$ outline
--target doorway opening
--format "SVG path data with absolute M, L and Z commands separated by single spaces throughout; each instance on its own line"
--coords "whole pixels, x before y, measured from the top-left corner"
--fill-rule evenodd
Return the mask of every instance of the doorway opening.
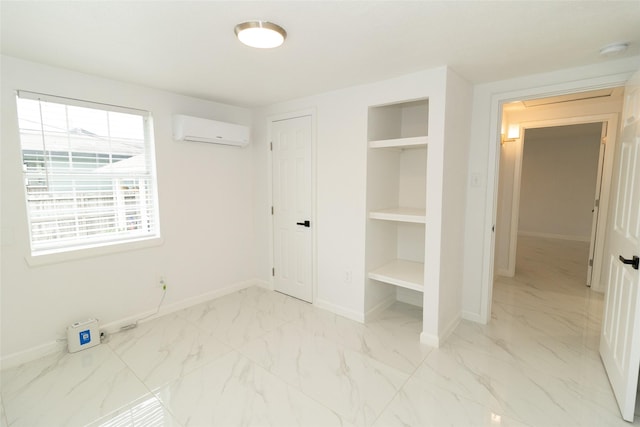
M 600 279 L 605 237 L 604 233 L 608 208 L 608 196 L 618 116 L 622 106 L 622 87 L 574 94 L 507 103 L 503 105 L 501 126 L 504 131 L 500 146 L 500 160 L 497 193 L 496 226 L 494 257 L 494 271 L 497 276 L 513 277 L 516 272 L 518 237 L 535 237 L 561 241 L 580 242 L 574 245 L 578 249 L 588 244 L 588 251 L 584 258 L 584 283 L 603 293 L 604 287 Z
M 551 94 L 563 94 L 569 91 L 585 91 L 605 87 L 614 87 L 624 84 L 624 110 L 609 110 L 624 126 L 621 140 L 616 143 L 616 138 L 609 133 L 611 140 L 616 145 L 612 170 L 617 171 L 612 177 L 611 189 L 617 192 L 611 198 L 611 220 L 606 229 L 606 269 L 625 267 L 625 274 L 611 273 L 615 280 L 607 280 L 606 309 L 601 322 L 593 322 L 589 319 L 582 324 L 595 326 L 598 331 L 602 328 L 599 350 L 610 383 L 615 393 L 625 420 L 632 420 L 637 387 L 638 345 L 637 334 L 628 333 L 633 327 L 633 317 L 637 312 L 636 307 L 640 305 L 640 293 L 635 292 L 638 288 L 638 275 L 628 273 L 636 264 L 635 260 L 624 258 L 618 253 L 633 253 L 637 247 L 630 244 L 633 239 L 637 244 L 638 236 L 627 231 L 631 222 L 625 220 L 634 216 L 630 212 L 637 212 L 637 198 L 632 191 L 640 187 L 628 184 L 638 178 L 637 169 L 628 167 L 631 163 L 628 159 L 631 153 L 638 153 L 637 147 L 638 139 L 633 126 L 637 126 L 637 116 L 632 113 L 640 107 L 640 73 L 636 73 L 630 80 L 630 74 L 607 76 L 600 80 L 593 79 L 575 83 L 564 83 L 545 92 L 544 87 L 494 94 L 492 100 L 491 117 L 496 126 L 490 130 L 491 139 L 496 142 L 489 147 L 490 156 L 494 161 L 489 163 L 489 183 L 487 213 L 491 221 L 485 232 L 485 248 L 490 248 L 485 254 L 481 316 L 488 321 L 492 315 L 492 295 L 494 288 L 494 250 L 498 187 L 500 126 L 503 122 L 500 117 L 503 104 L 515 99 Z M 527 287 L 523 294 L 531 297 L 539 307 L 540 301 Z M 594 297 L 603 294 L 582 288 L 584 292 Z M 527 322 L 535 328 L 538 324 L 520 315 Z M 620 290 L 621 283 L 620 279 L 629 279 L 623 285 L 624 291 Z M 616 131 L 618 126 L 611 126 L 608 131 Z M 623 219 L 623 227 L 619 227 L 619 218 Z M 624 365 L 616 364 L 617 360 L 624 360 Z M 565 305 L 561 305 L 560 309 L 566 313 Z M 547 314 L 540 319 L 549 319 Z M 629 302 L 621 306 L 620 301 Z M 602 276 L 610 276 L 608 271 Z M 608 175 L 603 172 L 603 179 Z M 579 308 L 580 313 L 586 312 Z
M 571 242 L 566 249 L 576 253 L 576 262 L 582 265 L 584 275 L 580 280 L 589 287 L 594 260 L 594 250 L 596 246 L 597 229 L 605 145 L 602 141 L 602 135 L 606 122 L 591 123 L 523 129 L 522 150 L 519 185 L 517 179 L 514 180 L 514 190 L 519 190 L 519 210 L 512 215 L 517 217 L 517 236 L 515 250 L 517 255 L 520 240 L 524 237 L 546 239 L 551 242 L 566 241 Z

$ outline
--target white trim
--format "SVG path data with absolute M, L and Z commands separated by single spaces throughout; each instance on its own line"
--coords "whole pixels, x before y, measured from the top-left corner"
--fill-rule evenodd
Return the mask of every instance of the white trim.
M 499 268 L 495 270 L 495 275 L 496 275 L 504 277 L 513 277 L 515 276 L 515 272 L 511 272 L 509 269 Z
M 144 318 L 144 320 L 140 320 L 139 323 L 144 323 L 193 306 L 216 299 L 249 287 L 258 285 L 256 280 L 250 280 L 239 282 L 223 288 L 214 290 L 209 292 L 174 303 L 169 305 L 161 306 L 159 312 L 155 314 L 155 308 L 139 314 L 105 324 L 100 329 L 105 331 L 110 334 L 119 332 L 121 328 L 136 322 L 138 320 Z
M 111 334 L 119 332 L 121 327 L 133 324 L 139 319 L 146 318 L 139 323 L 145 323 L 163 316 L 216 299 L 234 292 L 253 286 L 261 286 L 265 282 L 258 280 L 249 280 L 236 283 L 224 288 L 219 289 L 177 302 L 160 308 L 158 314 L 154 314 L 156 310 L 151 310 L 111 322 L 100 326 L 100 330 Z M 15 367 L 27 362 L 35 360 L 57 352 L 66 352 L 66 342 L 56 340 L 28 349 L 8 355 L 0 359 L 0 366 L 4 369 Z
M 268 281 L 256 279 L 255 282 L 255 286 L 268 290 L 273 291 L 273 283 L 272 281 Z
M 396 298 L 394 294 L 387 295 L 388 296 L 373 307 L 364 314 L 364 318 L 366 322 L 367 322 L 376 318 L 383 312 L 396 302 Z
M 596 253 L 598 238 L 598 224 L 600 217 L 600 210 L 599 201 L 602 197 L 602 192 L 604 168 L 607 159 L 605 158 L 607 149 L 608 128 L 612 124 L 608 122 L 600 124 L 601 128 L 600 136 L 601 140 L 598 152 L 598 161 L 597 168 L 596 185 L 594 193 L 594 206 L 592 210 L 591 227 L 589 241 L 589 252 L 588 254 L 589 262 L 587 274 L 587 286 L 592 286 L 594 277 L 594 265 L 595 260 L 602 261 L 595 257 L 600 254 Z M 599 286 L 600 280 L 599 280 L 595 287 Z M 606 230 L 603 235 L 606 237 Z M 609 201 L 607 196 L 607 203 Z M 595 200 L 599 202 L 596 204 Z
M 581 242 L 590 242 L 590 236 L 586 236 L 564 235 L 560 234 L 546 233 L 530 231 L 522 231 L 518 231 L 518 236 L 535 237 L 561 240 Z
M 584 91 L 622 86 L 631 76 L 632 72 L 621 73 L 590 78 L 574 81 L 567 81 L 550 85 L 490 92 L 489 152 L 487 168 L 487 184 L 485 206 L 485 229 L 483 241 L 483 265 L 481 281 L 481 293 L 480 316 L 484 324 L 489 322 L 491 314 L 491 301 L 493 285 L 495 245 L 493 227 L 496 223 L 499 162 L 500 130 L 502 104 L 512 101 L 561 95 Z
M 74 249 L 34 256 L 29 254 L 25 255 L 24 259 L 30 267 L 34 267 L 71 261 L 130 251 L 162 246 L 164 243 L 164 239 L 160 237 L 152 237 L 144 239 L 106 243 L 100 243 L 93 247 L 75 248 Z
M 396 290 L 396 300 L 411 305 L 422 308 L 424 303 L 424 296 L 423 292 L 405 288 L 397 287 Z
M 56 340 L 25 350 L 5 356 L 0 361 L 0 366 L 2 370 L 16 367 L 28 362 L 57 353 L 66 353 L 67 349 L 66 340 L 58 341 Z
M 513 142 L 516 146 L 512 193 L 511 216 L 509 240 L 509 251 L 506 272 L 507 277 L 515 277 L 516 261 L 517 239 L 519 224 L 520 196 L 522 169 L 522 163 L 524 147 L 525 127 L 521 124 L 519 127 L 519 133 L 520 137 Z
M 458 316 L 453 319 L 439 336 L 435 336 L 421 331 L 420 338 L 420 342 L 427 345 L 438 348 L 444 343 L 455 330 L 460 323 L 461 317 Z
M 333 313 L 360 323 L 365 323 L 365 315 L 361 312 L 356 311 L 342 307 L 320 299 L 316 299 L 313 305 L 321 309 L 329 311 Z
M 107 111 L 136 115 L 144 117 L 149 117 L 152 115 L 149 111 L 140 109 L 105 103 L 91 101 L 75 98 L 41 93 L 19 89 L 16 92 L 17 97 L 24 99 L 47 102 L 93 109 L 98 108 Z
M 462 311 L 461 318 L 461 319 L 478 323 L 486 324 L 479 314 L 467 311 Z
M 420 343 L 433 347 L 438 348 L 440 345 L 440 341 L 438 337 L 434 335 L 428 334 L 423 331 L 423 332 L 420 333 Z
M 461 320 L 461 316 L 457 316 L 451 321 L 440 335 L 440 342 L 442 343 L 446 341 L 453 333 L 458 326 Z

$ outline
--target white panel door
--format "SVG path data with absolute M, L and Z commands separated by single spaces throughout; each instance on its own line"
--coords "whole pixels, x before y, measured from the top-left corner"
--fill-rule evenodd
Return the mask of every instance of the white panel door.
M 613 210 L 608 222 L 606 260 L 609 264 L 609 272 L 600 345 L 600 353 L 623 418 L 628 421 L 633 421 L 639 371 L 640 367 L 640 272 L 638 268 L 638 256 L 640 256 L 640 70 L 629 82 L 625 89 L 622 135 L 616 147 L 611 203 Z
M 273 188 L 274 259 L 274 288 L 278 291 L 312 303 L 313 292 L 312 277 L 312 249 L 313 245 L 312 220 L 312 164 L 311 157 L 312 125 L 311 115 L 272 122 Z
M 589 258 L 588 262 L 587 281 L 587 286 L 591 286 L 592 282 L 593 266 L 595 259 L 596 244 L 598 219 L 600 211 L 600 204 L 603 170 L 604 166 L 605 146 L 604 142 L 607 137 L 607 130 L 608 122 L 602 122 L 601 138 L 597 175 L 596 188 L 594 202 L 594 206 L 592 210 L 592 225 L 590 239 Z

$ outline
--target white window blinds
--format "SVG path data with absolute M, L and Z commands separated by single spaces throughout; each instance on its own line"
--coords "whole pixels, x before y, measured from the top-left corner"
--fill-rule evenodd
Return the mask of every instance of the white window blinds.
M 37 255 L 159 237 L 159 229 L 154 162 L 149 113 L 144 111 L 20 91 L 17 100 L 19 126 L 28 216 L 30 228 L 32 255 Z

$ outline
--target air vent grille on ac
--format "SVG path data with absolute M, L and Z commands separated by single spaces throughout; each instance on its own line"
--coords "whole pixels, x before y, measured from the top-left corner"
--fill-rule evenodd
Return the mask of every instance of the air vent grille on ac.
M 173 126 L 174 139 L 177 141 L 185 141 L 216 144 L 230 145 L 243 147 L 249 144 L 250 129 L 246 126 L 184 115 L 174 115 Z

